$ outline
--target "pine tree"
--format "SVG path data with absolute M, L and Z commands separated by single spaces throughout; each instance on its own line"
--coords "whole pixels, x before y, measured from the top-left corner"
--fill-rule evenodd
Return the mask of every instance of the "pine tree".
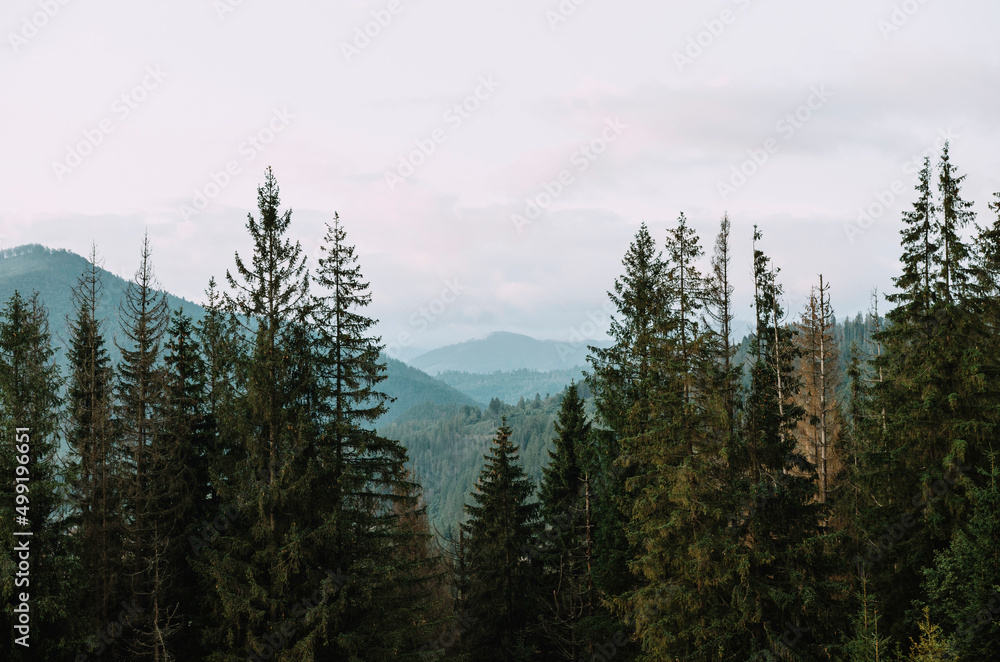
M 3 579 L 0 588 L 7 624 L 0 638 L 0 649 L 7 660 L 61 659 L 74 654 L 80 627 L 74 608 L 80 585 L 80 570 L 72 551 L 64 504 L 64 475 L 56 455 L 60 440 L 58 422 L 62 382 L 49 332 L 48 313 L 35 292 L 27 301 L 16 291 L 0 313 L 0 422 L 6 438 L 0 448 L 0 468 L 6 477 L 0 495 L 7 511 L 0 522 L 4 553 L 0 559 Z M 24 623 L 14 611 L 24 593 L 28 595 L 30 632 L 20 631 L 14 626 Z M 23 567 L 25 551 L 14 546 L 26 545 L 28 570 Z M 15 536 L 15 532 L 31 531 L 31 536 Z
M 829 297 L 829 283 L 825 284 L 821 273 L 818 289 L 813 288 L 798 327 L 798 344 L 801 355 L 800 370 L 802 377 L 803 387 L 800 401 L 804 410 L 804 417 L 799 423 L 800 437 L 803 443 L 802 454 L 817 468 L 819 496 L 820 503 L 826 503 L 830 476 L 837 474 L 837 467 L 832 465 L 838 419 L 835 398 L 838 375 L 837 358 L 839 350 L 834 334 L 835 323 Z
M 933 565 L 923 569 L 924 603 L 934 619 L 948 635 L 955 653 L 963 659 L 989 659 L 1000 644 L 1000 622 L 997 618 L 997 611 L 1000 606 L 1000 559 L 997 552 L 997 541 L 1000 537 L 1000 454 L 993 452 L 989 458 L 989 467 L 979 469 L 984 485 L 968 488 L 972 511 L 964 525 L 955 532 L 947 549 L 938 552 Z
M 496 662 L 533 658 L 520 657 L 517 651 L 522 651 L 528 624 L 533 620 L 532 596 L 535 579 L 530 560 L 521 551 L 532 546 L 532 531 L 538 512 L 538 503 L 528 503 L 535 489 L 518 462 L 518 448 L 510 442 L 511 430 L 504 419 L 497 431 L 472 496 L 474 503 L 465 505 L 469 520 L 462 527 L 468 537 L 467 555 L 470 579 L 469 614 L 474 624 L 469 636 L 473 659 Z
M 610 348 L 590 347 L 592 371 L 586 380 L 594 395 L 598 428 L 594 431 L 591 456 L 594 468 L 591 472 L 594 493 L 598 496 L 593 502 L 595 547 L 594 556 L 595 587 L 600 594 L 608 597 L 620 595 L 636 584 L 627 564 L 634 555 L 626 535 L 627 522 L 631 519 L 634 497 L 626 487 L 628 481 L 642 471 L 628 446 L 650 432 L 654 415 L 651 397 L 657 389 L 658 370 L 656 365 L 662 349 L 664 325 L 662 318 L 666 304 L 665 280 L 666 266 L 645 224 L 642 224 L 623 259 L 624 274 L 615 280 L 614 291 L 608 293 L 616 311 L 612 316 L 609 333 L 614 343 Z M 603 639 L 608 640 L 618 631 L 630 628 L 617 617 L 604 619 Z
M 734 318 L 732 296 L 734 289 L 730 272 L 731 255 L 729 238 L 731 229 L 731 222 L 727 214 L 721 219 L 711 262 L 712 272 L 706 283 L 704 307 L 707 318 L 707 350 L 711 363 L 707 366 L 710 379 L 700 390 L 707 395 L 715 397 L 720 404 L 713 410 L 722 417 L 713 425 L 725 437 L 731 437 L 735 432 L 738 402 L 738 392 L 742 374 L 742 366 L 734 364 L 733 360 L 736 350 L 732 325 Z
M 938 278 L 938 296 L 942 301 L 949 302 L 966 297 L 969 282 L 969 249 L 961 237 L 961 231 L 974 219 L 973 204 L 961 198 L 960 187 L 966 175 L 958 176 L 950 158 L 950 144 L 945 142 L 939 166 L 940 173 L 938 182 L 940 201 L 937 211 L 938 219 L 937 232 L 943 253 L 937 256 L 936 263 L 940 264 L 940 274 Z
M 724 563 L 738 571 L 729 620 L 721 647 L 748 655 L 784 655 L 794 646 L 795 656 L 816 655 L 816 646 L 827 638 L 830 623 L 822 617 L 833 589 L 826 580 L 832 568 L 819 532 L 820 508 L 814 501 L 815 492 L 813 467 L 796 451 L 795 426 L 803 411 L 793 403 L 798 385 L 793 373 L 793 329 L 782 323 L 781 290 L 769 258 L 756 246 L 762 235 L 754 228 L 754 267 L 756 330 L 751 346 L 751 382 L 742 429 L 736 444 L 726 450 L 736 508 L 732 530 L 735 540 L 725 551 Z
M 122 356 L 117 385 L 117 420 L 120 426 L 126 461 L 123 491 L 125 513 L 125 555 L 131 562 L 127 568 L 129 591 L 143 610 L 140 618 L 130 621 L 130 629 L 122 641 L 134 658 L 166 662 L 174 657 L 172 639 L 180 627 L 179 603 L 168 596 L 170 586 L 179 570 L 171 561 L 171 551 L 183 538 L 179 526 L 175 477 L 179 468 L 172 464 L 163 429 L 165 375 L 161 359 L 162 345 L 169 319 L 166 295 L 159 289 L 152 267 L 148 235 L 144 237 L 139 266 L 123 297 L 119 317 L 122 341 L 115 340 Z
M 970 298 L 968 250 L 957 235 L 971 218 L 957 191 L 961 178 L 956 176 L 945 149 L 942 159 L 939 187 L 941 205 L 933 205 L 930 189 L 930 161 L 926 160 L 917 185 L 918 199 L 912 211 L 904 214 L 902 274 L 893 280 L 898 291 L 886 298 L 896 306 L 888 313 L 885 329 L 876 336 L 885 351 L 873 364 L 879 376 L 872 392 L 874 409 L 884 413 L 884 425 L 865 442 L 871 452 L 881 453 L 877 462 L 869 462 L 873 476 L 867 507 L 862 510 L 866 565 L 886 607 L 886 619 L 894 638 L 901 641 L 916 634 L 916 615 L 905 612 L 919 594 L 921 569 L 932 564 L 935 553 L 947 545 L 966 505 L 964 496 L 965 468 L 981 462 L 992 416 L 985 388 L 981 321 Z
M 181 606 L 178 612 L 179 623 L 173 647 L 177 659 L 200 659 L 203 655 L 196 636 L 204 625 L 204 618 L 207 610 L 201 597 L 203 589 L 189 559 L 191 538 L 201 535 L 204 522 L 216 519 L 209 469 L 211 460 L 216 457 L 213 446 L 214 436 L 204 411 L 205 371 L 191 318 L 178 309 L 173 313 L 167 333 L 164 361 L 164 396 L 161 410 L 158 414 L 161 421 L 158 443 L 163 476 L 156 509 L 160 514 L 160 526 L 169 532 L 163 554 L 170 579 L 164 591 L 164 604 Z
M 310 387 L 297 364 L 303 352 L 301 321 L 309 312 L 308 277 L 301 245 L 286 237 L 291 221 L 291 210 L 281 214 L 279 188 L 270 168 L 258 190 L 258 219 L 249 213 L 246 226 L 254 249 L 249 263 L 235 255 L 236 274 L 226 271 L 231 292 L 222 298 L 228 318 L 240 324 L 234 335 L 226 333 L 223 315 L 210 322 L 213 345 L 205 349 L 221 358 L 233 357 L 235 390 L 231 400 L 211 382 L 210 389 L 219 399 L 218 425 L 231 425 L 221 443 L 234 449 L 233 458 L 220 458 L 223 465 L 212 470 L 221 507 L 242 510 L 241 525 L 222 531 L 216 540 L 199 548 L 197 566 L 213 595 L 214 610 L 205 637 L 214 644 L 213 661 L 245 659 L 249 655 L 271 655 L 287 646 L 281 625 L 298 626 L 286 611 L 300 605 L 302 597 L 322 588 L 321 602 L 330 596 L 322 570 L 303 568 L 297 558 L 283 551 L 287 543 L 300 537 L 299 519 L 307 512 L 325 513 L 323 506 L 305 508 L 301 493 L 291 493 L 296 459 L 314 439 L 302 402 Z M 211 363 L 210 382 L 225 374 L 224 368 Z
M 697 529 L 704 505 L 701 492 L 705 455 L 718 449 L 707 449 L 702 393 L 694 385 L 707 382 L 701 369 L 708 361 L 701 356 L 707 348 L 708 334 L 700 327 L 698 315 L 704 294 L 703 278 L 693 264 L 702 254 L 697 237 L 688 226 L 682 213 L 675 228 L 668 232 L 661 307 L 657 315 L 656 353 L 652 363 L 654 374 L 648 394 L 651 417 L 645 433 L 622 439 L 623 451 L 635 460 L 635 469 L 627 484 L 632 501 L 627 529 L 633 552 L 630 568 L 638 578 L 637 585 L 614 600 L 618 612 L 635 625 L 644 653 L 653 657 L 687 653 L 669 641 L 678 626 L 668 609 L 679 592 L 687 591 L 686 578 L 679 580 L 689 550 L 697 546 Z
M 572 382 L 566 389 L 555 425 L 556 436 L 553 440 L 553 450 L 549 451 L 549 464 L 544 468 L 539 494 L 542 523 L 539 546 L 544 572 L 542 600 L 544 608 L 541 618 L 542 634 L 548 657 L 556 659 L 578 660 L 583 652 L 589 652 L 593 640 L 588 636 L 596 605 L 591 572 L 592 541 L 588 507 L 590 478 L 587 466 L 580 456 L 587 453 L 586 445 L 591 430 L 576 383 Z
M 593 392 L 600 422 L 621 438 L 642 434 L 648 427 L 650 415 L 649 395 L 653 386 L 653 365 L 659 344 L 658 335 L 663 329 L 659 319 L 663 311 L 665 266 L 644 223 L 637 234 L 623 260 L 625 272 L 614 284 L 614 291 L 608 294 L 618 314 L 612 316 L 609 333 L 615 344 L 608 348 L 591 347 L 593 372 L 588 381 Z
M 122 451 L 117 427 L 113 420 L 113 399 L 112 369 L 104 335 L 104 323 L 100 316 L 103 289 L 97 255 L 94 247 L 90 255 L 89 264 L 72 291 L 74 309 L 72 317 L 67 320 L 70 347 L 67 353 L 69 378 L 65 411 L 65 432 L 69 453 L 70 520 L 80 560 L 84 585 L 81 612 L 87 615 L 82 625 L 88 635 L 105 630 L 121 611 L 121 601 L 127 601 L 124 584 L 123 554 Z M 106 652 L 108 659 L 114 659 L 114 646 Z
M 889 662 L 890 639 L 880 632 L 880 623 L 881 619 L 876 598 L 870 594 L 866 580 L 862 576 L 858 599 L 860 606 L 858 612 L 853 621 L 853 637 L 845 641 L 844 651 L 848 662 Z
M 951 652 L 950 647 L 944 639 L 939 626 L 930 620 L 929 610 L 925 608 L 923 620 L 919 622 L 920 638 L 915 642 L 911 640 L 912 650 L 908 662 L 957 662 L 959 658 Z
M 325 294 L 317 298 L 312 308 L 317 336 L 313 350 L 315 401 L 306 406 L 317 418 L 318 440 L 303 454 L 303 461 L 315 465 L 303 470 L 302 494 L 321 495 L 324 508 L 313 521 L 317 560 L 330 553 L 352 578 L 341 603 L 316 616 L 314 634 L 301 639 L 313 654 L 367 655 L 379 659 L 415 659 L 416 651 L 438 624 L 435 587 L 440 575 L 437 558 L 430 553 L 430 533 L 422 523 L 426 513 L 419 501 L 420 489 L 406 468 L 407 454 L 400 442 L 379 435 L 373 426 L 385 412 L 389 398 L 377 388 L 386 377 L 386 365 L 380 360 L 381 340 L 370 333 L 377 321 L 362 314 L 371 301 L 368 283 L 364 281 L 354 246 L 347 243 L 346 232 L 335 214 L 333 223 L 328 225 L 315 282 Z M 317 647 L 326 627 L 338 623 L 344 643 L 326 648 Z

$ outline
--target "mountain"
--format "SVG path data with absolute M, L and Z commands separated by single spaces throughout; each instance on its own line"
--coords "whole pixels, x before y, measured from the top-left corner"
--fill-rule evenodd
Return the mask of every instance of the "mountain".
M 65 331 L 67 317 L 73 313 L 73 307 L 70 291 L 89 264 L 87 258 L 63 249 L 52 249 L 36 244 L 29 244 L 0 251 L 0 302 L 6 302 L 16 290 L 28 298 L 36 290 L 49 312 L 49 321 L 55 345 L 62 347 L 69 341 Z M 127 280 L 101 268 L 101 275 L 104 292 L 100 310 L 108 321 L 109 328 L 127 286 Z M 199 305 L 168 293 L 168 303 L 171 309 L 183 307 L 185 313 L 199 320 L 204 314 L 204 310 Z M 112 354 L 116 354 L 110 341 Z M 113 333 L 112 327 L 105 330 Z
M 86 258 L 66 250 L 51 249 L 37 244 L 31 244 L 0 251 L 0 306 L 18 290 L 25 297 L 38 290 L 42 301 L 49 310 L 49 321 L 55 344 L 62 347 L 68 343 L 66 320 L 73 310 L 71 291 L 80 275 L 90 266 Z M 389 404 L 389 412 L 378 421 L 379 425 L 388 424 L 412 407 L 424 403 L 465 405 L 476 406 L 480 404 L 473 398 L 402 362 L 383 357 L 387 364 L 387 379 L 380 384 L 381 389 L 397 401 Z M 127 281 L 101 268 L 101 276 L 104 292 L 100 313 L 104 316 L 112 360 L 117 360 L 117 352 L 110 340 L 115 331 L 114 324 L 115 314 L 127 286 Z M 202 306 L 168 293 L 167 298 L 171 309 L 182 308 L 197 321 L 205 314 Z M 60 351 L 56 360 L 63 363 L 64 352 Z
M 378 428 L 393 422 L 416 406 L 425 404 L 481 407 L 485 406 L 468 395 L 429 375 L 400 361 L 383 356 L 382 360 L 387 364 L 387 378 L 378 385 L 380 389 L 396 401 L 389 403 L 389 411 L 378 420 Z
M 485 337 L 443 347 L 422 354 L 410 360 L 410 364 L 432 375 L 447 371 L 461 371 L 475 373 L 492 373 L 496 371 L 511 371 L 523 369 L 545 372 L 567 369 L 587 365 L 588 343 L 603 347 L 611 344 L 606 341 L 576 342 L 562 342 L 551 340 L 540 340 L 521 334 L 506 332 L 494 332 Z
M 584 368 L 578 366 L 573 368 L 544 372 L 526 369 L 510 371 L 497 371 L 490 373 L 473 373 L 461 371 L 446 371 L 438 373 L 435 378 L 484 403 L 489 403 L 494 397 L 509 405 L 517 404 L 521 398 L 530 400 L 537 394 L 544 398 L 560 393 L 574 380 L 579 384 L 584 380 Z

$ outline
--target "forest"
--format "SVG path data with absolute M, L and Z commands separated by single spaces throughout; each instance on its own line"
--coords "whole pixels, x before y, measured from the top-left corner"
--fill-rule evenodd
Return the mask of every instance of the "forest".
M 136 271 L 115 311 L 107 307 L 95 253 L 75 284 L 62 369 L 46 306 L 37 292 L 16 292 L 0 309 L 0 490 L 2 494 L 0 588 L 6 623 L 0 638 L 1 659 L 61 661 L 530 661 L 615 662 L 823 660 L 850 662 L 987 660 L 1000 648 L 1000 357 L 995 349 L 1000 319 L 1000 192 L 988 206 L 997 216 L 978 224 L 946 144 L 936 163 L 926 158 L 900 232 L 900 270 L 889 295 L 875 295 L 869 313 L 836 325 L 835 292 L 820 274 L 804 311 L 785 311 L 778 268 L 764 250 L 764 230 L 754 227 L 752 278 L 737 283 L 729 217 L 723 216 L 709 253 L 682 213 L 658 241 L 644 223 L 632 239 L 611 292 L 611 343 L 591 348 L 587 373 L 558 395 L 509 405 L 494 396 L 486 410 L 467 404 L 442 405 L 437 428 L 405 416 L 379 425 L 388 403 L 383 345 L 365 311 L 373 296 L 343 222 L 334 214 L 317 265 L 308 263 L 269 168 L 245 225 L 253 248 L 210 281 L 198 320 L 169 307 L 154 273 L 150 242 L 143 242 Z M 433 453 L 461 427 L 480 435 L 487 449 L 474 476 L 455 471 L 468 446 Z M 754 329 L 744 342 L 734 336 L 733 296 L 737 289 L 753 293 Z M 451 475 L 456 495 L 425 493 L 421 472 Z M 462 507 L 462 520 L 439 528 L 429 514 Z M 537 482 L 524 466 L 544 465 Z

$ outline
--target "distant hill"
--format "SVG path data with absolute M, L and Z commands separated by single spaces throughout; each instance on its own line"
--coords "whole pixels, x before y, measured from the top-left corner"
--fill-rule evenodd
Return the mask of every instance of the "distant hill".
M 68 339 L 65 331 L 67 318 L 73 311 L 71 292 L 77 281 L 89 264 L 87 259 L 75 253 L 61 249 L 52 249 L 36 244 L 29 244 L 0 251 L 0 302 L 6 302 L 16 290 L 28 298 L 36 290 L 49 312 L 49 321 L 55 345 L 62 347 Z M 112 332 L 111 323 L 127 286 L 127 281 L 112 273 L 102 269 L 101 275 L 104 292 L 100 312 L 109 322 L 105 330 Z M 199 305 L 168 293 L 168 304 L 172 310 L 183 306 L 185 313 L 199 320 L 204 314 L 204 310 Z
M 496 371 L 511 371 L 525 369 L 543 372 L 563 370 L 587 364 L 586 358 L 589 353 L 586 342 L 569 343 L 550 340 L 540 340 L 521 334 L 506 332 L 494 332 L 485 337 L 443 347 L 422 354 L 410 360 L 410 364 L 432 375 L 448 371 L 461 371 L 473 373 L 492 373 Z M 594 341 L 588 344 L 607 346 L 607 342 Z
M 510 371 L 496 371 L 488 374 L 459 371 L 445 371 L 437 374 L 435 378 L 484 403 L 489 403 L 494 397 L 507 404 L 514 405 L 522 398 L 530 400 L 537 394 L 543 398 L 560 393 L 574 380 L 579 384 L 584 380 L 584 368 L 578 366 L 573 368 L 543 372 L 525 369 Z
M 395 402 L 389 404 L 389 411 L 376 423 L 380 427 L 395 421 L 415 406 L 426 404 L 482 407 L 486 406 L 470 396 L 427 374 L 402 362 L 382 355 L 382 359 L 387 365 L 387 379 L 377 386 L 389 396 L 396 398 Z
M 61 347 L 67 343 L 66 320 L 73 310 L 71 290 L 89 264 L 87 259 L 70 251 L 53 249 L 35 244 L 0 250 L 0 304 L 5 303 L 17 290 L 26 297 L 36 290 L 49 311 L 49 321 L 55 344 Z M 399 361 L 383 357 L 387 364 L 387 379 L 380 384 L 381 389 L 397 401 L 389 405 L 389 412 L 379 420 L 378 425 L 388 424 L 415 405 L 426 403 L 483 406 L 474 399 L 420 371 Z M 110 340 L 115 330 L 114 319 L 128 282 L 102 268 L 101 275 L 104 293 L 100 311 L 107 322 L 105 327 L 113 360 L 117 360 L 117 353 Z M 202 306 L 168 293 L 167 298 L 171 310 L 181 307 L 197 321 L 205 315 Z M 61 350 L 56 358 L 62 363 L 65 354 Z

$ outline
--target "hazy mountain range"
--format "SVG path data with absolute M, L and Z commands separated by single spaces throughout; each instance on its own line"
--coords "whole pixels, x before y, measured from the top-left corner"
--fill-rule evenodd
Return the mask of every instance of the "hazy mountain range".
M 567 344 L 511 333 L 494 333 L 486 337 L 440 348 L 413 359 L 411 365 L 386 357 L 387 377 L 380 387 L 395 399 L 380 425 L 393 421 L 412 407 L 424 403 L 486 406 L 494 396 L 512 405 L 521 397 L 532 398 L 536 392 L 543 395 L 560 392 L 571 379 L 580 380 L 580 366 L 584 365 L 587 352 L 585 343 Z M 35 244 L 0 250 L 0 300 L 5 301 L 17 290 L 27 297 L 36 290 L 48 309 L 54 344 L 62 348 L 67 344 L 66 321 L 73 311 L 71 290 L 88 265 L 87 259 L 70 251 L 51 249 Z M 113 341 L 116 330 L 116 313 L 127 285 L 127 280 L 101 268 L 104 296 L 101 304 L 109 345 L 113 358 L 117 355 Z M 197 321 L 204 315 L 203 307 L 167 292 L 170 309 L 181 308 Z M 444 372 L 441 379 L 430 375 Z M 64 360 L 60 350 L 58 360 Z

